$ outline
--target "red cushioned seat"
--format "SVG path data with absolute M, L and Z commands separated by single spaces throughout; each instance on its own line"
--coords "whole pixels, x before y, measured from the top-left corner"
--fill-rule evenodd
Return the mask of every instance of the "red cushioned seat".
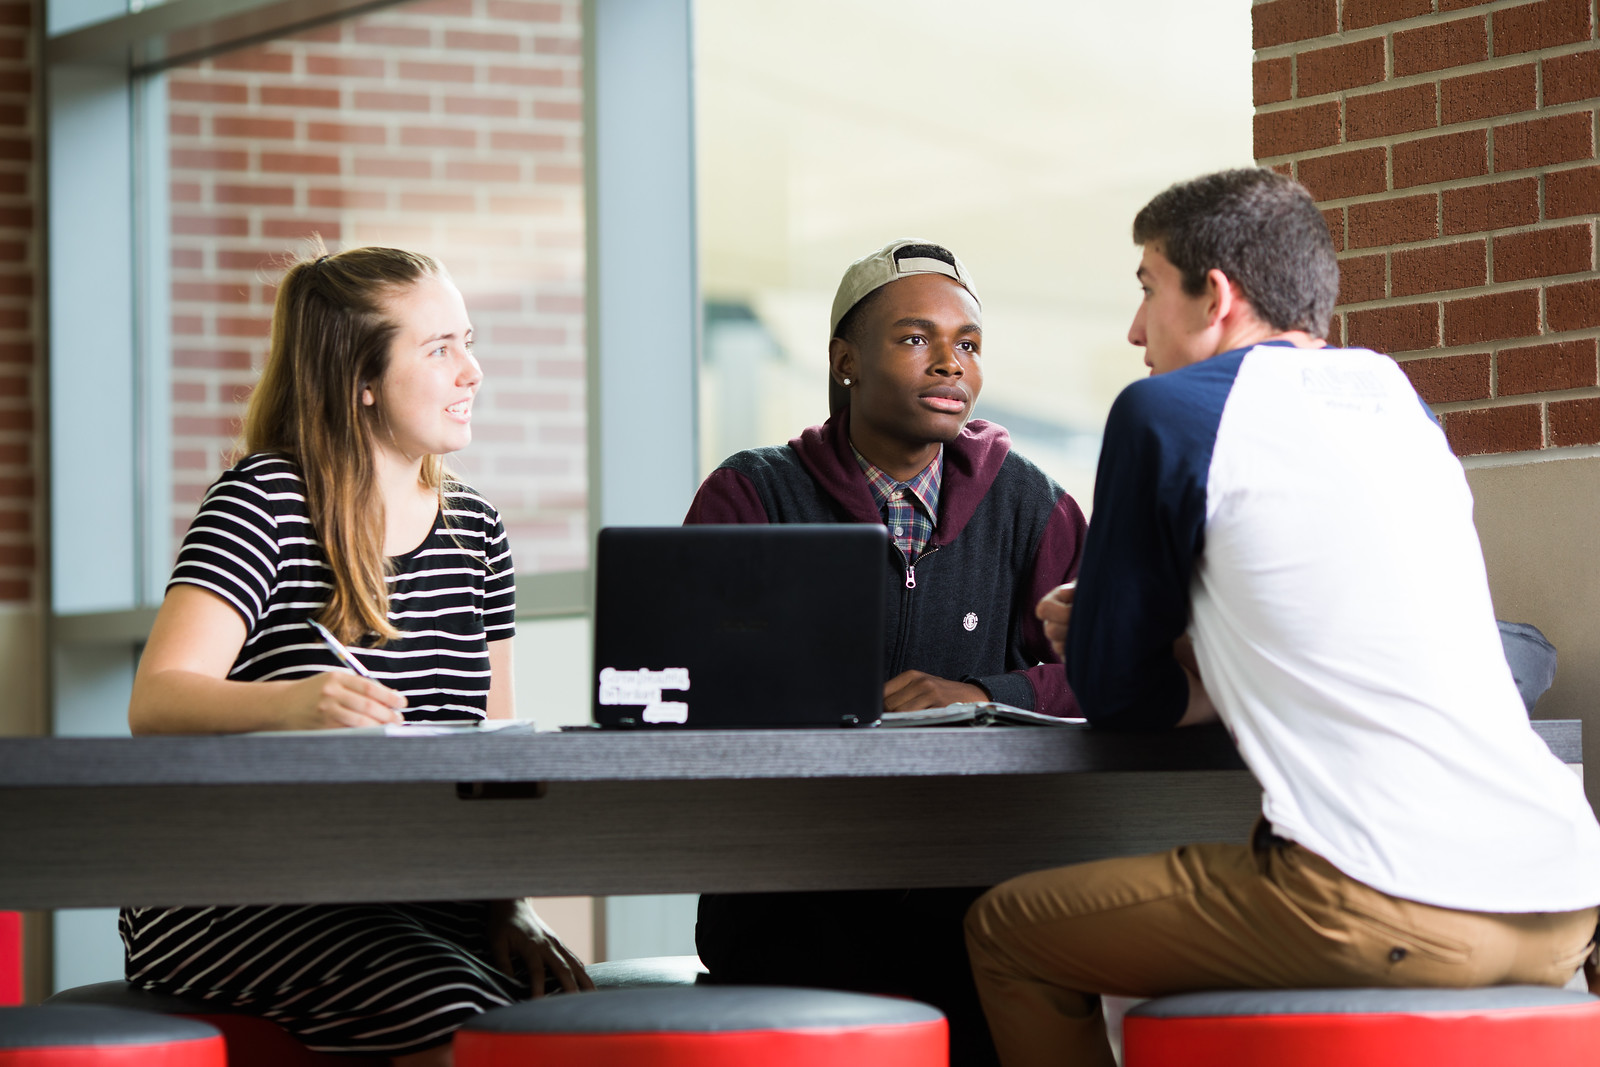
M 462 1027 L 454 1041 L 455 1067 L 638 1067 L 813 1067 L 947 1067 L 948 1039 L 946 1020 L 936 1009 L 908 1000 L 820 990 L 756 987 L 696 986 L 608 990 L 603 992 L 557 995 L 489 1012 Z
M 218 1030 L 196 1020 L 111 1008 L 64 1005 L 0 1008 L 0 1067 L 226 1067 L 226 1048 Z
M 311 1051 L 273 1021 L 228 1007 L 136 989 L 122 980 L 75 987 L 62 991 L 45 1000 L 45 1005 L 70 1005 L 111 1007 L 194 1019 L 208 1024 L 221 1032 L 227 1048 L 227 1067 L 388 1067 L 388 1057 L 338 1055 Z
M 0 911 L 0 1006 L 17 1005 L 22 1002 L 22 935 L 20 914 L 13 911 Z
M 1413 1067 L 1429 1063 L 1461 1067 L 1519 1067 L 1600 1062 L 1600 999 L 1585 993 L 1543 987 L 1507 986 L 1465 990 L 1423 989 L 1381 989 L 1228 991 L 1188 994 L 1151 1000 L 1127 1012 L 1123 1033 L 1125 1067 Z
M 228 1048 L 228 1067 L 387 1067 L 388 1058 L 329 1054 L 308 1050 L 278 1025 L 261 1017 L 208 1003 L 139 990 L 120 980 L 65 989 L 48 999 L 45 1003 L 107 1006 L 189 1017 L 209 1023 L 221 1031 Z M 594 965 L 587 970 L 599 989 L 610 989 L 691 986 L 707 972 L 697 957 L 692 955 L 619 960 Z

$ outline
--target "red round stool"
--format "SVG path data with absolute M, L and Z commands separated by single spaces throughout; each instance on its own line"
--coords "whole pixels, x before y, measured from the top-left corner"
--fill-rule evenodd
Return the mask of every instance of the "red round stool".
M 102 1007 L 60 1006 L 0 1007 L 0 1067 L 227 1067 L 224 1040 L 215 1028 L 194 1020 Z
M 833 991 L 768 987 L 701 986 L 607 990 L 603 992 L 555 995 L 489 1012 L 464 1025 L 454 1038 L 455 1067 L 631 1067 L 813 1067 L 947 1067 L 948 1041 L 946 1020 L 936 1009 L 913 1001 Z
M 20 912 L 0 911 L 0 1006 L 21 1004 L 23 999 L 22 958 L 23 944 Z
M 1276 1067 L 1290 1063 L 1298 1067 L 1413 1067 L 1418 1064 L 1447 1064 L 1451 1067 L 1524 1067 L 1528 1065 L 1593 1063 L 1600 1054 L 1600 999 L 1586 993 L 1536 986 L 1506 986 L 1475 989 L 1370 989 L 1219 991 L 1170 996 L 1143 1003 L 1127 1012 L 1122 1033 L 1126 1067 Z
M 219 1030 L 227 1046 L 227 1067 L 388 1067 L 388 1058 L 313 1052 L 271 1020 L 225 1006 L 137 989 L 122 981 L 110 981 L 66 989 L 46 999 L 45 1006 L 86 1006 L 109 1007 L 198 1020 Z

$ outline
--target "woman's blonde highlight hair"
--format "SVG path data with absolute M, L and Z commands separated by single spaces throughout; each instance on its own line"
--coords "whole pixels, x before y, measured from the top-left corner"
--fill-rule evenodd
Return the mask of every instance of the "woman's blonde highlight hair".
M 385 516 L 376 480 L 373 456 L 382 421 L 377 406 L 362 404 L 362 393 L 383 377 L 397 325 L 389 316 L 385 302 L 426 277 L 449 277 L 440 264 L 429 256 L 394 248 L 364 247 L 329 255 L 319 239 L 313 239 L 311 253 L 288 268 L 278 284 L 266 365 L 248 403 L 244 421 L 244 442 L 247 453 L 280 453 L 294 460 L 302 471 L 310 519 L 327 558 L 334 585 L 318 619 L 346 643 L 374 635 L 383 642 L 400 636 L 388 619 L 387 558 L 384 552 Z M 440 456 L 426 457 L 421 476 L 427 486 L 442 492 L 446 469 Z

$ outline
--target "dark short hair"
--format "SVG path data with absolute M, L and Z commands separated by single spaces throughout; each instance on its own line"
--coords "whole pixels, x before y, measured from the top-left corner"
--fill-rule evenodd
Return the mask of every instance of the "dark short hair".
M 1248 168 L 1217 172 L 1174 185 L 1157 195 L 1135 216 L 1132 240 L 1141 246 L 1159 240 L 1164 256 L 1180 271 L 1184 291 L 1195 296 L 1203 292 L 1208 271 L 1218 269 L 1239 287 L 1259 317 L 1278 331 L 1302 330 L 1318 337 L 1326 336 L 1338 290 L 1338 266 L 1327 224 L 1308 191 L 1294 180 L 1267 169 Z

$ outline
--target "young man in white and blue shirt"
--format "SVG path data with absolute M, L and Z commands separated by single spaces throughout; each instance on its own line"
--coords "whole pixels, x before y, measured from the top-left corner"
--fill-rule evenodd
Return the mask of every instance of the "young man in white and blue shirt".
M 1206 844 L 1029 874 L 991 890 L 969 913 L 966 932 L 979 991 L 1004 1065 L 1112 1064 L 1097 995 L 1151 996 L 1206 988 L 1565 984 L 1591 954 L 1600 899 L 1600 831 L 1578 781 L 1533 733 L 1501 650 L 1464 472 L 1400 367 L 1381 353 L 1324 346 L 1339 275 L 1321 213 L 1301 186 L 1266 169 L 1205 176 L 1166 190 L 1134 220 L 1144 298 L 1129 334 L 1153 374 L 1123 391 L 1108 418 L 1080 581 L 1040 602 L 1049 637 L 1064 645 L 1068 677 L 1085 716 L 1098 728 L 1152 731 L 1221 717 L 1263 788 L 1262 816 L 1250 845 Z

